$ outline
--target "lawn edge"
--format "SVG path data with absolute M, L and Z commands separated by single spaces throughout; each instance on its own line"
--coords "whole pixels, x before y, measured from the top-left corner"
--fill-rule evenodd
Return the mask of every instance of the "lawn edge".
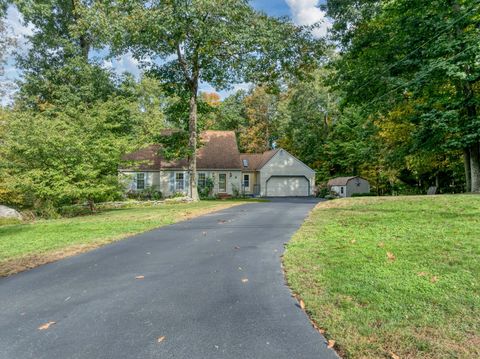
M 333 202 L 331 201 L 322 201 L 318 203 L 311 209 L 301 225 L 290 238 L 284 246 L 284 250 L 280 258 L 280 263 L 284 279 L 285 284 L 289 290 L 293 298 L 295 298 L 298 303 L 298 307 L 304 312 L 307 318 L 312 326 L 319 334 L 323 338 L 327 341 L 327 347 L 334 352 L 336 356 L 340 359 L 342 359 L 344 351 L 338 345 L 334 339 L 329 336 L 326 330 L 317 324 L 312 318 L 304 302 L 299 293 L 295 292 L 292 288 L 288 280 L 288 272 L 285 265 L 284 261 L 284 257 L 288 249 L 288 244 L 293 240 L 296 235 L 310 218 L 312 216 L 313 212 L 317 210 L 327 203 Z M 333 345 L 330 345 L 333 341 Z
M 187 211 L 178 217 L 176 221 L 158 226 L 138 231 L 130 232 L 117 236 L 92 241 L 92 243 L 76 244 L 64 247 L 60 249 L 33 254 L 29 254 L 24 256 L 8 259 L 0 262 L 0 278 L 4 277 L 8 277 L 18 273 L 30 270 L 43 265 L 84 253 L 92 251 L 101 247 L 130 237 L 136 235 L 167 226 L 173 224 L 178 223 L 233 207 L 256 202 L 248 201 L 243 202 L 239 201 L 227 201 L 212 208 L 202 208 L 195 212 Z

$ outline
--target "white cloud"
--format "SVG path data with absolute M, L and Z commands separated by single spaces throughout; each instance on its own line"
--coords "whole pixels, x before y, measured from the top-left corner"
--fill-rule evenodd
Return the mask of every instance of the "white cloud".
M 140 64 L 138 60 L 136 60 L 130 52 L 120 57 L 110 60 L 104 60 L 104 65 L 108 68 L 113 68 L 116 73 L 119 74 L 126 72 L 132 73 L 134 77 L 138 79 L 142 72 L 140 68 Z
M 294 22 L 299 25 L 312 25 L 320 22 L 320 26 L 313 31 L 314 36 L 318 37 L 322 37 L 326 35 L 329 26 L 329 22 L 326 18 L 325 12 L 321 10 L 318 6 L 320 1 L 317 0 L 285 0 L 286 4 L 289 6 L 292 16 Z
M 28 50 L 30 45 L 28 38 L 34 31 L 34 26 L 24 26 L 22 16 L 15 6 L 10 6 L 7 10 L 5 21 L 5 24 L 8 30 L 8 36 L 13 36 L 16 40 L 16 45 L 14 49 L 11 49 L 19 53 L 24 53 Z M 17 89 L 14 82 L 21 77 L 21 72 L 15 65 L 15 61 L 11 50 L 6 55 L 3 75 L 0 76 L 0 86 L 5 92 L 5 96 L 3 96 L 0 102 L 1 107 L 10 104 Z
M 22 52 L 28 50 L 30 45 L 27 37 L 33 35 L 35 28 L 33 25 L 24 26 L 23 22 L 23 17 L 15 6 L 10 6 L 7 11 L 6 22 L 7 27 L 11 30 L 11 32 L 17 41 L 17 46 L 16 50 Z

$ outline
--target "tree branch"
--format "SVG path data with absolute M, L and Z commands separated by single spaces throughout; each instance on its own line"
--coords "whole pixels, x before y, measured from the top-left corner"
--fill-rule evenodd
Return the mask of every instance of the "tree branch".
M 192 79 L 188 71 L 188 66 L 184 58 L 180 48 L 180 43 L 178 42 L 176 43 L 177 57 L 179 62 L 182 68 L 185 77 L 188 82 L 192 83 Z

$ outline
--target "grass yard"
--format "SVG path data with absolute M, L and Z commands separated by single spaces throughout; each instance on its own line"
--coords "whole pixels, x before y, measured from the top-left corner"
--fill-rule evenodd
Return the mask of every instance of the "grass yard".
M 344 358 L 480 358 L 480 195 L 446 195 L 438 196 L 375 198 L 351 198 L 320 203 L 287 247 L 284 262 L 288 282 L 294 292 L 304 301 L 307 313 L 329 340 L 335 340 L 335 347 Z
M 0 223 L 0 275 L 5 276 L 68 256 L 80 253 L 128 236 L 218 210 L 245 203 L 241 201 L 201 201 L 196 203 L 178 203 L 139 208 L 118 209 L 106 210 L 94 215 L 70 218 L 49 220 L 38 220 L 32 223 L 12 224 L 8 222 Z

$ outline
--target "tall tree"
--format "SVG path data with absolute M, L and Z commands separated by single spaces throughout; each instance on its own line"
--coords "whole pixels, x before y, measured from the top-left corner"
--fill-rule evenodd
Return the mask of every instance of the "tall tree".
M 112 47 L 117 50 L 132 51 L 135 57 L 143 61 L 160 78 L 167 82 L 176 84 L 189 93 L 189 149 L 190 194 L 194 200 L 199 200 L 196 184 L 197 116 L 198 91 L 200 82 L 206 82 L 219 89 L 228 87 L 231 83 L 246 81 L 268 81 L 273 82 L 317 65 L 321 50 L 320 43 L 314 39 L 308 29 L 296 26 L 283 19 L 271 18 L 254 10 L 246 0 L 125 0 L 112 6 L 111 2 L 105 1 L 104 14 L 115 13 L 115 17 L 121 19 L 107 32 L 113 34 Z
M 434 154 L 439 151 L 460 150 L 464 153 L 467 190 L 480 193 L 480 120 L 478 111 L 480 74 L 479 57 L 480 30 L 478 26 L 480 5 L 477 1 L 465 0 L 439 0 L 428 2 L 401 0 L 386 3 L 378 0 L 333 0 L 327 3 L 329 15 L 336 21 L 332 32 L 342 49 L 343 56 L 337 63 L 338 85 L 346 94 L 345 99 L 347 104 L 357 104 L 361 106 L 365 115 L 380 118 L 405 106 L 414 106 L 414 114 L 409 118 L 415 126 L 412 136 L 417 140 L 414 147 L 419 147 Z
M 243 151 L 250 153 L 261 153 L 272 148 L 275 142 L 278 138 L 278 96 L 267 92 L 264 86 L 257 86 L 251 90 L 244 100 L 246 123 L 241 128 L 239 134 L 239 143 Z
M 5 21 L 5 16 L 7 8 L 7 2 L 4 0 L 0 0 L 0 96 L 3 97 L 8 89 L 13 84 L 7 80 L 1 80 L 4 75 L 4 66 L 7 60 L 8 55 L 16 43 L 16 39 L 14 35 L 10 32 L 8 27 Z
M 78 103 L 93 102 L 100 98 L 105 99 L 113 92 L 113 83 L 109 81 L 110 73 L 102 68 L 99 64 L 90 59 L 91 51 L 95 46 L 101 47 L 97 34 L 100 26 L 85 16 L 94 4 L 95 0 L 12 0 L 22 14 L 25 25 L 34 27 L 35 31 L 28 38 L 30 44 L 28 52 L 17 54 L 17 66 L 23 70 L 23 80 L 19 96 L 23 106 L 30 107 L 40 106 L 62 99 Z M 67 87 L 73 98 L 67 99 L 61 94 Z M 79 96 L 75 96 L 74 90 L 80 89 Z

